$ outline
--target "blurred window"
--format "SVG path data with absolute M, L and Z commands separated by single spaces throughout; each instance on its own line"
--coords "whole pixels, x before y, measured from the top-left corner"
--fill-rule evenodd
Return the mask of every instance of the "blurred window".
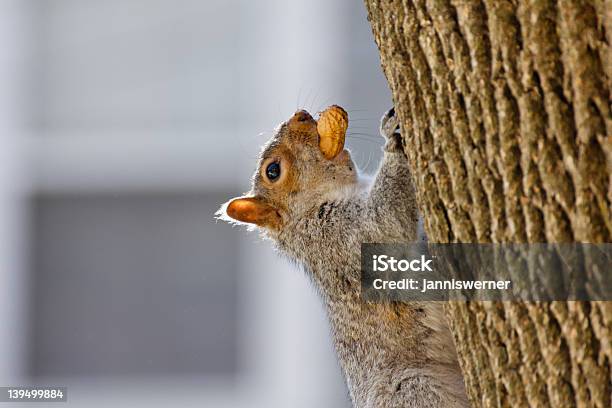
M 33 289 L 31 374 L 71 376 L 126 374 L 232 374 L 236 372 L 237 350 L 237 275 L 239 258 L 236 254 L 239 235 L 225 224 L 215 222 L 212 214 L 231 193 L 177 194 L 158 195 L 64 194 L 40 196 L 33 198 Z

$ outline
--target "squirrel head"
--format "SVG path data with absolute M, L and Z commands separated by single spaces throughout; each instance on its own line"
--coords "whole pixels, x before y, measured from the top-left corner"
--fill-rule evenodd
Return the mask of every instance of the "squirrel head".
M 261 227 L 271 232 L 278 232 L 292 220 L 300 217 L 332 195 L 355 186 L 357 182 L 357 171 L 348 150 L 344 149 L 344 141 L 348 120 L 347 114 L 341 107 L 333 105 L 321 113 L 319 121 L 315 120 L 306 110 L 299 110 L 288 120 L 277 127 L 274 135 L 265 145 L 260 155 L 256 170 L 252 179 L 252 189 L 244 196 L 233 199 L 222 206 L 218 213 L 222 218 L 231 222 L 245 223 Z

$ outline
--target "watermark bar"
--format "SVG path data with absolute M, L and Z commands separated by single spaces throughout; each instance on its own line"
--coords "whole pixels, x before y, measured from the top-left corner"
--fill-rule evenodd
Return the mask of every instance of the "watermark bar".
M 452 301 L 489 300 L 524 301 L 568 301 L 572 300 L 589 301 L 612 301 L 612 244 L 446 244 L 417 243 L 413 244 L 361 244 L 361 271 L 362 299 L 369 301 Z
M 67 402 L 67 387 L 41 386 L 5 386 L 0 388 L 0 403 L 3 402 Z

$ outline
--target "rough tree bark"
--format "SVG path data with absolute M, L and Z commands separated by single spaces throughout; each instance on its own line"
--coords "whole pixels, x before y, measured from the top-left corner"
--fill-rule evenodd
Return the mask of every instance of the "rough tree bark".
M 365 0 L 369 17 L 399 117 L 429 239 L 434 242 L 610 242 L 612 237 L 612 120 L 610 104 L 612 69 L 612 0 L 383 0 Z M 555 407 L 611 407 L 612 302 L 557 302 L 547 303 L 473 302 L 448 304 L 446 313 L 454 335 L 470 400 L 474 406 Z

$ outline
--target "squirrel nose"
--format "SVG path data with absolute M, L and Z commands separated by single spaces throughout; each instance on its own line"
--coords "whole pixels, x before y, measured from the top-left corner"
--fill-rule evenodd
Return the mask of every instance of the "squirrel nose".
M 312 141 L 313 143 L 318 139 L 317 126 L 317 122 L 306 110 L 298 110 L 286 123 L 287 127 L 294 137 L 303 142 Z
M 305 110 L 298 110 L 293 116 L 291 120 L 294 121 L 301 122 L 305 122 L 313 120 L 312 116 Z

